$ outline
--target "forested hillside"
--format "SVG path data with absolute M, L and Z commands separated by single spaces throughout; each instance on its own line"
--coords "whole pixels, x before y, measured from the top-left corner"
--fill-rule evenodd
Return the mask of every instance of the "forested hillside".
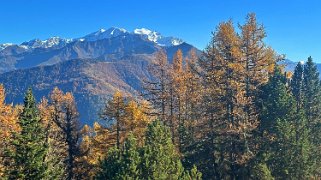
M 105 102 L 117 89 L 128 95 L 139 96 L 142 89 L 141 86 L 142 81 L 151 77 L 148 71 L 147 65 L 151 62 L 154 57 L 156 52 L 162 49 L 167 53 L 170 60 L 174 53 L 180 48 L 186 56 L 190 50 L 196 48 L 191 45 L 184 43 L 174 46 L 164 47 L 159 45 L 154 42 L 144 39 L 144 36 L 126 33 L 118 36 L 114 33 L 112 37 L 108 37 L 104 39 L 98 39 L 96 40 L 71 42 L 63 46 L 43 48 L 28 49 L 23 52 L 13 53 L 10 51 L 17 51 L 17 46 L 8 47 L 0 52 L 0 62 L 5 62 L 0 65 L 0 81 L 7 89 L 6 102 L 21 103 L 25 92 L 31 85 L 33 89 L 35 97 L 38 101 L 44 96 L 48 96 L 50 91 L 55 87 L 58 87 L 64 91 L 72 92 L 76 98 L 76 105 L 80 112 L 81 124 L 91 124 L 99 119 L 97 115 Z M 8 67 L 7 63 L 14 64 Z M 197 50 L 198 55 L 201 52 Z M 1 71 L 3 67 L 5 71 Z
M 265 42 L 266 34 L 264 26 L 257 21 L 255 14 L 249 14 L 243 24 L 236 25 L 232 20 L 219 23 L 208 45 L 201 54 L 195 49 L 185 45 L 168 48 L 158 48 L 148 62 L 143 60 L 146 71 L 141 70 L 141 63 L 134 63 L 127 67 L 126 61 L 110 62 L 98 60 L 74 59 L 55 65 L 11 72 L 0 78 L 1 82 L 15 81 L 22 82 L 14 77 L 27 78 L 23 87 L 18 90 L 11 86 L 0 86 L 0 177 L 6 179 L 189 179 L 321 179 L 321 87 L 318 69 L 312 58 L 308 57 L 306 63 L 298 63 L 293 72 L 289 73 L 282 63 L 284 57 L 279 55 Z M 96 94 L 108 94 L 111 90 L 113 94 L 103 106 L 96 109 L 98 121 L 88 125 L 81 125 L 80 113 L 89 113 L 85 106 L 81 109 L 77 109 L 77 98 L 82 102 Z M 13 93 L 24 102 L 20 106 L 6 102 L 6 93 Z M 76 88 L 63 93 L 50 79 L 60 80 L 59 85 L 64 84 Z M 32 89 L 36 89 L 44 96 L 41 101 L 36 101 Z M 50 87 L 52 91 L 39 91 Z M 97 107 L 93 105 L 87 108 Z

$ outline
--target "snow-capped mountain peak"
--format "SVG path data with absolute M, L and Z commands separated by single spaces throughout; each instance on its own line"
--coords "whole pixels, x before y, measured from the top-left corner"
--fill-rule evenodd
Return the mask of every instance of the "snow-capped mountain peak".
M 136 34 L 146 34 L 147 35 L 152 33 L 153 31 L 150 30 L 145 28 L 141 28 L 139 29 L 135 29 L 134 32 Z
M 161 46 L 176 46 L 182 44 L 183 42 L 182 40 L 177 38 L 171 37 L 166 37 L 162 36 L 159 32 L 150 30 L 146 28 L 142 28 L 136 29 L 135 28 L 133 32 L 128 32 L 128 31 L 122 28 L 113 27 L 106 30 L 105 29 L 101 29 L 95 32 L 78 39 L 76 40 L 83 41 L 94 41 L 115 37 L 122 35 L 129 34 L 135 34 L 140 35 L 144 38 L 149 41 L 155 42 L 157 44 Z
M 83 39 L 87 41 L 94 41 L 104 39 L 115 37 L 124 34 L 128 32 L 126 30 L 122 28 L 113 27 L 106 30 L 105 29 L 101 29 L 93 33 L 87 35 L 78 39 Z
M 13 46 L 15 44 L 11 43 L 3 43 L 5 44 L 0 44 L 0 51 L 10 46 Z
M 138 35 L 142 36 L 145 40 L 151 41 L 161 46 L 176 46 L 181 44 L 185 42 L 178 38 L 172 37 L 166 37 L 162 35 L 158 32 L 145 28 L 140 28 L 136 29 L 135 28 L 133 32 L 129 32 L 122 28 L 112 27 L 108 29 L 100 29 L 97 31 L 89 34 L 83 37 L 74 39 L 69 39 L 61 38 L 57 36 L 51 37 L 45 40 L 38 39 L 34 39 L 29 41 L 24 42 L 19 45 L 14 44 L 10 43 L 0 44 L 0 51 L 14 45 L 27 50 L 32 50 L 36 48 L 59 48 L 63 47 L 72 42 L 77 41 L 83 42 L 84 41 L 94 41 L 116 37 L 122 35 Z
M 19 46 L 21 46 L 33 49 L 36 48 L 43 48 L 58 47 L 62 47 L 69 43 L 73 41 L 72 39 L 66 39 L 55 36 L 47 39 L 46 40 L 34 39 L 30 41 L 24 42 Z
M 99 30 L 100 33 L 102 33 L 106 31 L 106 30 L 102 28 L 102 29 Z
M 154 42 L 157 43 L 157 40 L 161 38 L 161 34 L 155 31 L 152 31 L 148 29 L 144 28 L 139 28 L 141 29 L 136 29 L 134 30 L 134 34 L 139 34 L 147 37 L 148 39 L 149 40 Z
M 147 39 L 147 40 L 152 41 L 156 43 L 161 46 L 176 46 L 182 44 L 183 42 L 182 40 L 177 38 L 171 37 L 166 37 L 162 36 L 159 32 L 154 31 L 144 28 L 139 28 L 141 29 L 136 29 L 134 30 L 134 34 L 138 34 L 141 35 Z

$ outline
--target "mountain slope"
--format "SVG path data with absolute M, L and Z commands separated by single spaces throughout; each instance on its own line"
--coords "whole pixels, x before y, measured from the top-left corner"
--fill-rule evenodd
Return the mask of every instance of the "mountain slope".
M 98 118 L 98 112 L 103 106 L 107 98 L 109 98 L 117 89 L 128 95 L 133 96 L 139 96 L 143 79 L 150 78 L 150 75 L 147 69 L 148 65 L 154 57 L 154 54 L 145 54 L 129 54 L 120 58 L 113 57 L 116 59 L 107 61 L 103 59 L 78 59 L 68 60 L 48 66 L 40 66 L 26 69 L 22 69 L 0 74 L 0 83 L 3 83 L 7 90 L 7 102 L 22 103 L 24 94 L 28 87 L 32 87 L 38 101 L 44 96 L 48 96 L 51 90 L 56 86 L 63 90 L 72 92 L 75 96 L 78 109 L 80 113 L 81 122 L 91 124 Z M 188 50 L 183 53 L 187 54 Z
M 29 68 L 41 65 L 50 65 L 64 61 L 72 59 L 95 58 L 101 57 L 109 61 L 113 61 L 118 59 L 129 54 L 140 54 L 144 53 L 151 54 L 158 50 L 160 48 L 153 42 L 147 41 L 143 39 L 137 35 L 128 35 L 124 36 L 119 36 L 112 38 L 105 39 L 94 41 L 77 41 L 70 43 L 65 46 L 61 48 L 52 47 L 48 48 L 39 48 L 32 51 L 27 51 L 24 49 L 17 46 L 7 48 L 0 52 L 0 72 L 7 72 L 16 69 L 22 69 Z M 2 65 L 5 61 L 6 66 Z
M 154 57 L 156 52 L 163 49 L 167 54 L 170 62 L 174 54 L 178 49 L 182 50 L 185 57 L 190 50 L 195 48 L 192 45 L 185 43 L 177 38 L 165 37 L 154 31 L 144 29 L 131 33 L 123 29 L 117 28 L 111 28 L 107 30 L 102 29 L 81 38 L 69 40 L 63 39 L 57 37 L 42 41 L 40 40 L 34 40 L 18 45 L 7 44 L 0 52 L 0 83 L 3 83 L 7 90 L 7 98 L 8 102 L 21 103 L 23 99 L 24 94 L 28 87 L 32 87 L 38 101 L 44 96 L 48 96 L 50 92 L 56 86 L 65 91 L 73 92 L 79 110 L 82 123 L 91 123 L 97 119 L 98 112 L 108 98 L 118 89 L 127 95 L 138 96 L 141 90 L 142 79 L 151 78 L 147 67 Z
M 17 45 L 9 43 L 4 44 L 0 44 L 0 73 L 8 72 L 13 70 L 33 67 L 41 65 L 50 65 L 70 59 L 83 58 L 89 58 L 108 57 L 108 61 L 110 58 L 114 60 L 122 56 L 132 53 L 136 54 L 143 53 L 152 53 L 161 48 L 174 47 L 182 44 L 183 40 L 172 37 L 166 37 L 155 31 L 152 31 L 144 28 L 140 29 L 135 29 L 134 32 L 129 32 L 124 29 L 112 27 L 106 30 L 104 29 L 89 34 L 83 37 L 74 39 L 66 39 L 58 37 L 54 37 L 44 40 L 36 39 Z
M 69 91 L 73 93 L 77 101 L 77 106 L 80 113 L 82 122 L 91 124 L 97 117 L 98 111 L 103 105 L 106 98 L 113 94 L 115 90 L 120 90 L 126 94 L 135 95 L 139 95 L 141 80 L 149 76 L 149 73 L 145 69 L 146 64 L 144 60 L 138 60 L 134 63 L 128 63 L 125 61 L 111 62 L 89 59 L 76 59 L 56 64 L 51 66 L 37 67 L 29 69 L 15 71 L 6 73 L 0 76 L 0 82 L 4 84 L 8 93 L 7 96 L 7 102 L 22 103 L 23 97 L 25 92 L 30 85 L 33 88 L 35 96 L 39 100 L 44 96 L 48 96 L 51 90 L 56 86 L 60 88 L 64 91 Z

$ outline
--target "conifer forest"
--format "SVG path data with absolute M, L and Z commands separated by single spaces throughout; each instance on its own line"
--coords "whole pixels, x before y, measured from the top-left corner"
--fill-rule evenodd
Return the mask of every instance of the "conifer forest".
M 219 23 L 213 31 L 206 48 L 201 51 L 194 48 L 187 51 L 179 48 L 171 55 L 160 47 L 153 55 L 146 67 L 150 75 L 141 80 L 139 93 L 135 95 L 114 88 L 112 95 L 105 99 L 103 107 L 98 108 L 95 123 L 85 123 L 79 114 L 84 112 L 78 109 L 75 91 L 65 91 L 57 85 L 40 98 L 35 96 L 34 89 L 39 87 L 28 83 L 28 90 L 16 94 L 24 97 L 20 103 L 13 103 L 5 97 L 10 93 L 12 87 L 7 88 L 5 84 L 0 85 L 0 179 L 40 180 L 63 179 L 69 180 L 80 179 L 156 179 L 172 180 L 179 179 L 193 180 L 208 179 L 229 179 L 233 180 L 260 179 L 321 179 L 321 86 L 320 75 L 313 57 L 307 57 L 304 63 L 298 62 L 293 71 L 287 70 L 284 55 L 279 54 L 265 42 L 267 34 L 265 26 L 259 21 L 253 12 L 244 17 L 244 22 L 240 23 L 230 20 Z

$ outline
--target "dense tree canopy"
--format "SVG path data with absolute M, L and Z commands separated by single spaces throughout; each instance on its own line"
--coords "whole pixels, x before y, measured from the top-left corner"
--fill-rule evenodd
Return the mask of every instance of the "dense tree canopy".
M 151 76 L 143 80 L 141 97 L 131 96 L 115 89 L 113 96 L 107 99 L 105 106 L 100 110 L 99 119 L 93 124 L 80 126 L 75 98 L 71 92 L 64 92 L 56 88 L 46 97 L 37 102 L 30 88 L 26 94 L 23 105 L 6 104 L 5 89 L 0 84 L 0 177 L 6 179 L 203 179 L 320 179 L 321 175 L 321 86 L 317 67 L 310 56 L 306 63 L 298 63 L 293 73 L 287 72 L 280 61 L 284 57 L 278 55 L 265 42 L 266 33 L 263 25 L 257 22 L 255 14 L 249 14 L 244 23 L 237 26 L 230 20 L 219 24 L 213 33 L 211 41 L 202 53 L 194 49 L 187 53 L 179 49 L 173 56 L 168 58 L 165 49 L 160 49 L 151 60 L 148 68 Z

